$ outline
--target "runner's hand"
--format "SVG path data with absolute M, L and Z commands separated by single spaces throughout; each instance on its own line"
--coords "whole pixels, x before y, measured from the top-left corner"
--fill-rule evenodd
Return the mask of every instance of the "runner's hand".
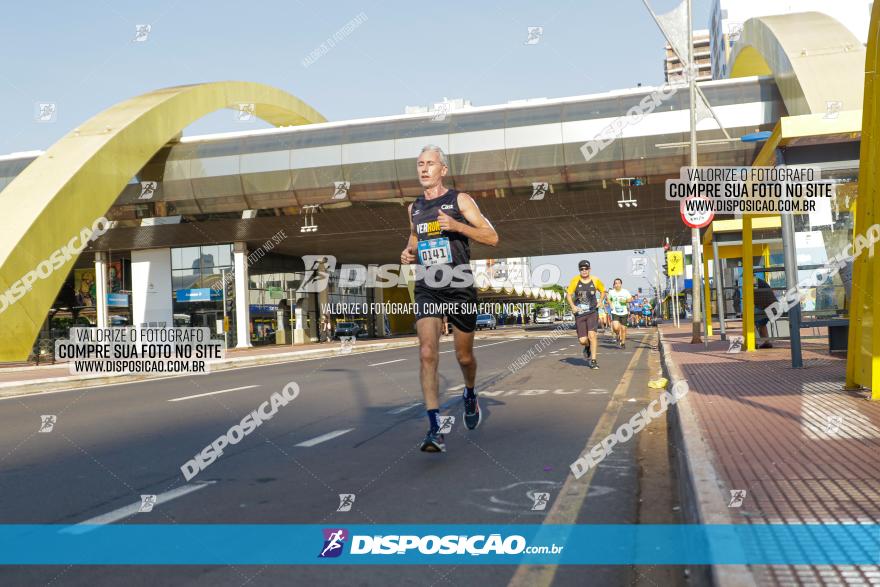
M 401 264 L 407 265 L 408 264 L 412 264 L 415 262 L 416 258 L 414 253 L 409 246 L 402 251 L 401 256 Z
M 459 222 L 446 215 L 442 210 L 438 212 L 438 220 L 441 230 L 445 231 L 458 232 L 458 228 Z

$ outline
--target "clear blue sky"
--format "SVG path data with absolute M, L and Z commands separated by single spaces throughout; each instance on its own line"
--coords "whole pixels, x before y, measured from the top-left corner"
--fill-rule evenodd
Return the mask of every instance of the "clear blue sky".
M 464 97 L 479 105 L 503 103 L 513 99 L 569 96 L 662 82 L 663 38 L 640 0 L 502 1 L 417 3 L 398 1 L 352 2 L 244 1 L 83 1 L 15 2 L 4 6 L 0 37 L 4 61 L 0 76 L 0 154 L 45 148 L 88 118 L 119 101 L 161 87 L 204 81 L 235 79 L 267 83 L 292 92 L 332 120 L 403 113 L 405 105 L 427 105 L 446 97 Z M 368 19 L 308 68 L 301 61 L 330 36 L 362 12 Z M 227 110 L 198 121 L 185 135 L 244 129 Z M 57 122 L 35 122 L 35 104 L 41 102 L 57 103 Z M 709 16 L 710 0 L 695 0 L 694 28 L 706 28 Z M 537 45 L 524 45 L 528 26 L 544 26 L 544 36 Z M 136 24 L 150 24 L 152 29 L 146 42 L 133 42 Z M 652 0 L 657 12 L 671 10 L 678 0 Z M 255 129 L 264 123 L 250 122 Z

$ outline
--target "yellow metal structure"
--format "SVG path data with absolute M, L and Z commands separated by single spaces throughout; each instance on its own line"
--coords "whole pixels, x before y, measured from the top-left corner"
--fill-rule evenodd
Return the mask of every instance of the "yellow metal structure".
M 862 107 L 864 91 L 862 72 L 866 56 L 864 48 L 855 36 L 838 21 L 822 13 L 806 12 L 753 18 L 746 21 L 730 60 L 730 78 L 758 75 L 773 75 L 790 117 L 781 120 L 753 164 L 757 166 L 776 165 L 775 151 L 786 134 L 800 136 L 805 126 L 818 129 L 819 134 L 845 133 Z M 753 216 L 743 215 L 743 329 L 747 351 L 755 350 L 753 249 L 752 240 Z M 841 111 L 835 119 L 824 116 L 831 107 Z M 821 122 L 830 122 L 820 129 Z
M 866 387 L 871 389 L 871 399 L 880 401 L 880 329 L 874 322 L 880 314 L 880 267 L 876 267 L 877 252 L 872 256 L 863 254 L 856 258 L 854 263 L 846 378 L 847 387 Z M 880 211 L 880 151 L 877 143 L 880 133 L 880 82 L 877 78 L 877 65 L 880 60 L 880 3 L 873 3 L 864 73 L 864 104 L 862 122 L 858 204 L 856 208 L 854 233 L 862 236 L 871 225 L 878 224 Z
M 773 74 L 789 115 L 794 116 L 828 111 L 829 103 L 836 103 L 839 110 L 856 110 L 861 108 L 863 99 L 862 70 L 865 60 L 865 49 L 852 32 L 832 17 L 818 12 L 806 12 L 753 18 L 745 22 L 730 61 L 730 78 Z
M 47 276 L 45 263 L 55 251 L 61 250 L 84 228 L 89 227 L 108 210 L 123 189 L 156 152 L 194 121 L 216 110 L 251 105 L 255 115 L 276 126 L 299 125 L 326 121 L 319 113 L 295 97 L 277 88 L 255 83 L 230 81 L 172 87 L 144 94 L 108 108 L 66 135 L 35 160 L 0 193 L 0 295 L 14 287 L 20 292 L 22 279 L 43 263 L 39 278 L 31 283 L 30 289 L 10 303 L 8 295 L 0 313 L 0 361 L 25 360 L 54 300 L 76 259 L 76 254 L 66 259 L 55 257 L 60 263 Z
M 755 350 L 754 308 L 748 311 L 751 315 L 751 322 L 747 322 L 747 302 L 750 298 L 753 305 L 754 293 L 754 272 L 749 275 L 746 271 L 746 267 L 753 268 L 753 261 L 752 256 L 755 252 L 755 246 L 751 241 L 752 229 L 765 229 L 780 228 L 781 224 L 779 216 L 760 216 L 752 215 L 741 219 L 719 220 L 714 221 L 703 236 L 704 264 L 704 275 L 708 275 L 708 260 L 713 260 L 716 270 L 718 266 L 711 242 L 717 233 L 742 233 L 742 244 L 725 244 L 718 247 L 719 259 L 741 259 L 743 263 L 743 293 L 741 298 L 743 323 L 743 335 L 747 343 L 750 338 L 753 344 L 750 350 Z M 760 253 L 765 258 L 765 266 L 769 265 L 771 249 L 769 244 L 759 243 Z M 704 284 L 706 299 L 711 299 L 707 280 Z M 748 230 L 748 246 L 746 246 L 746 227 L 748 223 Z M 711 335 L 713 330 L 710 322 L 707 333 Z M 747 254 L 750 259 L 747 263 Z

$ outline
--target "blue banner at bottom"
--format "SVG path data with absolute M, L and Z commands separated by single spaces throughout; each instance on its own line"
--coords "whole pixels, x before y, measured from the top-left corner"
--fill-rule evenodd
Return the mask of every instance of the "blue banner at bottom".
M 186 525 L 127 524 L 123 525 L 0 525 L 0 565 L 156 565 L 199 564 L 207 565 L 422 564 L 447 564 L 670 565 L 764 564 L 809 565 L 880 565 L 880 525 L 428 525 Z

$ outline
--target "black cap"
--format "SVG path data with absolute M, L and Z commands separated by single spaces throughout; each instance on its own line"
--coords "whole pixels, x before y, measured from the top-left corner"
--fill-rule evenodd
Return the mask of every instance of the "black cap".
M 590 268 L 590 262 L 587 260 L 581 260 L 578 265 L 578 269 L 585 268 Z

